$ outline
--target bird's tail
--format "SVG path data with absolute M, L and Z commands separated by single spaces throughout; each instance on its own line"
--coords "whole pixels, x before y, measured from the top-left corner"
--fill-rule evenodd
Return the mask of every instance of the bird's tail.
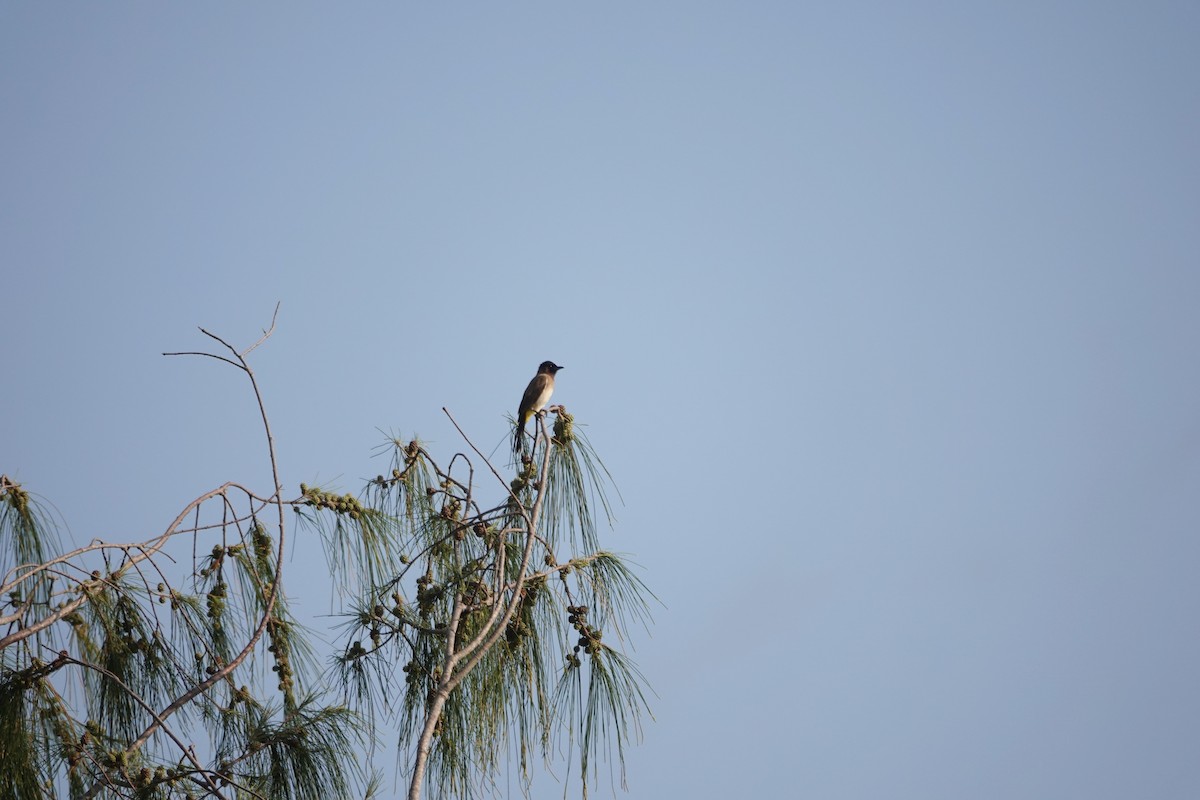
M 525 443 L 524 420 L 517 418 L 513 434 L 513 441 L 512 443 L 514 456 L 519 460 L 524 455 L 525 447 Z

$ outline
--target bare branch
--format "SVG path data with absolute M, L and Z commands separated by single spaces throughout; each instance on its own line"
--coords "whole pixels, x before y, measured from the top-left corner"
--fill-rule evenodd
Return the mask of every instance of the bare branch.
M 196 351 L 194 352 L 189 351 L 187 352 L 165 352 L 161 355 L 168 356 L 201 356 L 218 360 L 240 369 L 243 368 L 238 363 L 225 357 L 205 352 Z
M 253 344 L 241 353 L 239 357 L 244 358 L 268 339 L 275 331 L 277 316 L 282 302 L 278 302 L 274 310 L 269 328 L 263 330 L 263 335 Z

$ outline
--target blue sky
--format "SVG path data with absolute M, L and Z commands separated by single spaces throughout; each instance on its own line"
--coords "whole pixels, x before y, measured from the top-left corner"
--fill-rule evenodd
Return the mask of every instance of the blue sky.
M 0 11 L 0 341 L 5 342 L 0 468 L 55 504 L 77 541 L 157 533 L 191 497 L 228 479 L 270 486 L 252 402 L 233 370 L 159 354 L 203 346 L 196 325 L 249 344 L 282 302 L 276 336 L 255 355 L 288 484 L 327 483 L 352 491 L 382 466 L 370 456 L 382 430 L 418 434 L 447 453 L 461 448 L 442 406 L 487 448 L 500 443 L 523 386 L 544 358 L 564 364 L 556 397 L 582 421 L 625 498 L 609 543 L 635 560 L 664 604 L 634 654 L 657 693 L 655 717 L 629 761 L 630 797 L 997 798 L 1186 798 L 1200 794 L 1200 500 L 1200 147 L 1200 8 L 1187 3 L 699 3 L 631 4 L 6 4 Z M 316 542 L 297 543 L 291 570 L 321 572 Z M 295 600 L 315 614 L 329 610 L 325 592 Z M 533 797 L 561 797 L 561 786 L 541 781 Z

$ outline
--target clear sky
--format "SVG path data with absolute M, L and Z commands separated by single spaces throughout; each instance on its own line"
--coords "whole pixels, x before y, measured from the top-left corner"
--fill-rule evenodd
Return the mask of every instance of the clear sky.
M 255 354 L 289 487 L 306 480 L 355 491 L 382 467 L 370 454 L 384 430 L 419 435 L 447 453 L 461 448 L 442 405 L 486 447 L 500 444 L 523 387 L 544 358 L 564 364 L 555 398 L 578 416 L 625 498 L 608 544 L 632 557 L 664 604 L 633 653 L 658 695 L 643 743 L 630 754 L 631 798 L 807 797 L 825 800 L 1200 797 L 1200 4 L 1139 2 L 847 3 L 5 3 L 0 9 L 0 469 L 56 505 L 77 541 L 156 534 L 191 497 L 228 479 L 270 487 L 253 405 L 239 375 L 214 363 L 159 355 L 204 346 L 198 325 L 248 345 L 282 302 L 276 336 Z M 322 574 L 317 542 L 295 543 L 290 570 Z M 331 598 L 291 587 L 301 608 L 325 614 Z M 540 781 L 534 798 L 561 797 L 561 785 Z

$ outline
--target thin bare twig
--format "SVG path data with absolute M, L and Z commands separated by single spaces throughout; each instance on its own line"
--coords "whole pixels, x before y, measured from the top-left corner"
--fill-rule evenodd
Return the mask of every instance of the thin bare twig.
M 161 355 L 168 356 L 199 356 L 211 358 L 218 360 L 240 369 L 243 369 L 238 363 L 225 357 L 205 352 L 197 351 L 186 351 L 184 352 L 165 352 Z
M 273 438 L 263 399 L 253 372 L 242 356 L 222 338 L 201 329 L 204 333 L 228 348 L 236 356 L 240 363 L 236 365 L 245 371 L 250 380 L 259 409 L 267 439 L 274 487 L 273 499 L 278 511 L 278 542 L 275 577 L 265 601 L 264 613 L 251 637 L 237 656 L 170 704 L 161 714 L 162 719 L 167 718 L 230 674 L 247 658 L 263 635 L 272 616 L 281 581 L 285 536 L 285 517 Z M 146 743 L 159 725 L 157 718 L 132 744 L 130 750 L 138 749 Z

